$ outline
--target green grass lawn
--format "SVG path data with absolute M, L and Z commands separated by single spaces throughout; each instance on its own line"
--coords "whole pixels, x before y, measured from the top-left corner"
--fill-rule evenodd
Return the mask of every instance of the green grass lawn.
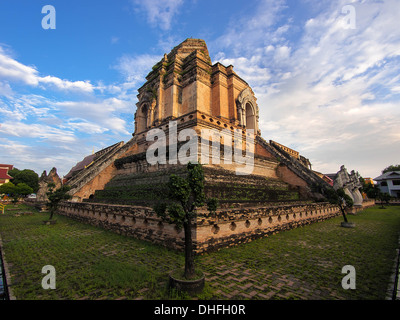
M 266 274 L 278 273 L 299 281 L 303 286 L 307 286 L 312 290 L 324 289 L 341 299 L 385 299 L 389 281 L 396 256 L 396 250 L 400 233 L 400 206 L 384 209 L 376 207 L 367 209 L 354 216 L 348 216 L 349 221 L 356 224 L 355 228 L 344 228 L 340 226 L 342 216 L 332 219 L 284 232 L 237 247 L 222 250 L 205 258 L 209 262 L 218 260 L 220 264 L 228 264 L 234 261 L 240 261 L 256 272 L 262 271 Z M 345 265 L 351 265 L 355 267 L 356 273 L 356 290 L 344 290 L 341 286 L 341 280 L 345 275 L 340 272 Z M 303 298 L 297 291 L 302 291 L 301 287 L 293 292 L 293 298 Z M 206 267 L 212 274 L 213 263 Z M 318 299 L 318 293 L 311 298 Z
M 201 255 L 195 258 L 197 267 L 206 273 L 207 281 L 204 293 L 197 297 L 203 299 L 244 299 L 248 297 L 261 300 L 266 296 L 271 299 L 385 299 L 395 257 L 400 228 L 400 206 L 392 206 L 385 209 L 373 207 L 348 218 L 357 225 L 354 229 L 340 227 L 341 217 L 283 232 L 239 246 Z M 21 205 L 16 208 L 10 205 L 0 217 L 0 229 L 6 261 L 9 265 L 12 281 L 12 290 L 17 299 L 165 299 L 175 299 L 188 298 L 168 291 L 168 272 L 184 265 L 184 254 L 142 241 L 83 224 L 62 216 L 56 216 L 57 225 L 45 225 L 41 222 L 49 217 L 47 213 L 40 213 Z M 345 275 L 340 272 L 345 265 L 353 265 L 356 271 L 356 290 L 344 290 L 341 286 L 341 280 Z M 56 271 L 56 289 L 44 290 L 40 284 L 44 275 L 41 271 L 44 265 L 53 265 Z M 34 211 L 33 215 L 14 215 L 19 211 Z

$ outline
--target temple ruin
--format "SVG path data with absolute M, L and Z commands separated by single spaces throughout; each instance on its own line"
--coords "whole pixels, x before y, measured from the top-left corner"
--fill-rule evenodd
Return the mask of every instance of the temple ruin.
M 171 173 L 184 175 L 188 159 L 197 161 L 203 164 L 205 175 L 205 191 L 207 196 L 218 198 L 220 205 L 214 217 L 208 217 L 202 209 L 198 211 L 198 216 L 192 233 L 196 251 L 201 252 L 247 241 L 273 232 L 339 215 L 338 207 L 322 202 L 321 190 L 329 186 L 328 182 L 312 170 L 310 161 L 299 153 L 274 141 L 265 141 L 259 128 L 259 109 L 268 107 L 258 105 L 254 92 L 245 80 L 235 73 L 232 65 L 212 64 L 205 41 L 198 39 L 187 39 L 167 54 L 154 66 L 147 76 L 145 82 L 138 90 L 133 138 L 126 143 L 120 142 L 89 156 L 72 169 L 66 177 L 66 183 L 71 186 L 72 201 L 63 204 L 59 213 L 105 228 L 178 249 L 183 245 L 183 231 L 164 223 L 155 214 L 151 207 L 158 201 L 165 198 L 167 182 Z M 149 156 L 157 160 L 149 162 Z

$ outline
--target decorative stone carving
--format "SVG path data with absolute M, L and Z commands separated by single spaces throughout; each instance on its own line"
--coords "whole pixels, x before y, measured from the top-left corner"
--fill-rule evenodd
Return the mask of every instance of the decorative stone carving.
M 347 170 L 343 164 L 340 169 L 337 173 L 334 182 L 333 186 L 335 190 L 342 188 L 344 189 L 345 193 L 351 197 L 354 203 L 354 206 L 362 206 L 363 199 L 359 189 L 362 187 L 361 183 L 359 179 L 359 174 L 352 170 L 350 176 L 347 171 Z
M 61 178 L 57 175 L 57 170 L 54 166 L 49 173 L 49 175 L 47 175 L 46 171 L 43 171 L 43 172 L 39 180 L 39 189 L 37 193 L 37 198 L 36 198 L 38 202 L 47 202 L 48 198 L 47 196 L 48 188 L 48 184 L 50 183 L 54 183 L 55 185 L 55 189 L 57 189 L 61 187 L 62 183 Z
M 257 135 L 258 130 L 259 114 L 259 109 L 254 94 L 250 88 L 251 87 L 247 87 L 240 93 L 236 101 L 237 105 L 239 124 L 244 127 L 251 129 L 255 129 L 254 130 Z

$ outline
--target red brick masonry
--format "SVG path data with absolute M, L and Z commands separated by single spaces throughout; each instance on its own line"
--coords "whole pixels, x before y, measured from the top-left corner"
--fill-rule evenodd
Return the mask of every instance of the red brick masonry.
M 193 230 L 193 239 L 196 252 L 199 253 L 235 245 L 253 240 L 278 231 L 285 230 L 335 217 L 340 214 L 337 207 L 328 203 L 298 203 L 294 204 L 285 204 L 268 207 L 251 207 L 219 210 L 215 216 L 209 216 L 204 212 L 199 211 L 196 223 Z M 161 221 L 151 208 L 136 206 L 65 202 L 59 207 L 59 213 L 77 220 L 107 229 L 115 232 L 151 242 L 175 249 L 183 249 L 183 230 L 179 230 L 175 226 Z M 366 207 L 374 203 L 365 203 Z

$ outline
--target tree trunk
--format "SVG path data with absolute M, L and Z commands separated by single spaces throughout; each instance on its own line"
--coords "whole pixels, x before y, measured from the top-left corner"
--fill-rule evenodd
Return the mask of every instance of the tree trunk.
M 185 269 L 184 276 L 186 279 L 190 279 L 194 277 L 195 273 L 194 263 L 193 246 L 192 240 L 191 223 L 190 219 L 186 220 L 189 221 L 184 223 L 185 243 Z
M 49 209 L 50 209 L 50 215 L 49 220 L 52 220 L 54 214 L 56 210 L 52 205 Z
M 348 223 L 348 222 L 345 211 L 342 205 L 339 206 L 340 208 L 345 222 Z

